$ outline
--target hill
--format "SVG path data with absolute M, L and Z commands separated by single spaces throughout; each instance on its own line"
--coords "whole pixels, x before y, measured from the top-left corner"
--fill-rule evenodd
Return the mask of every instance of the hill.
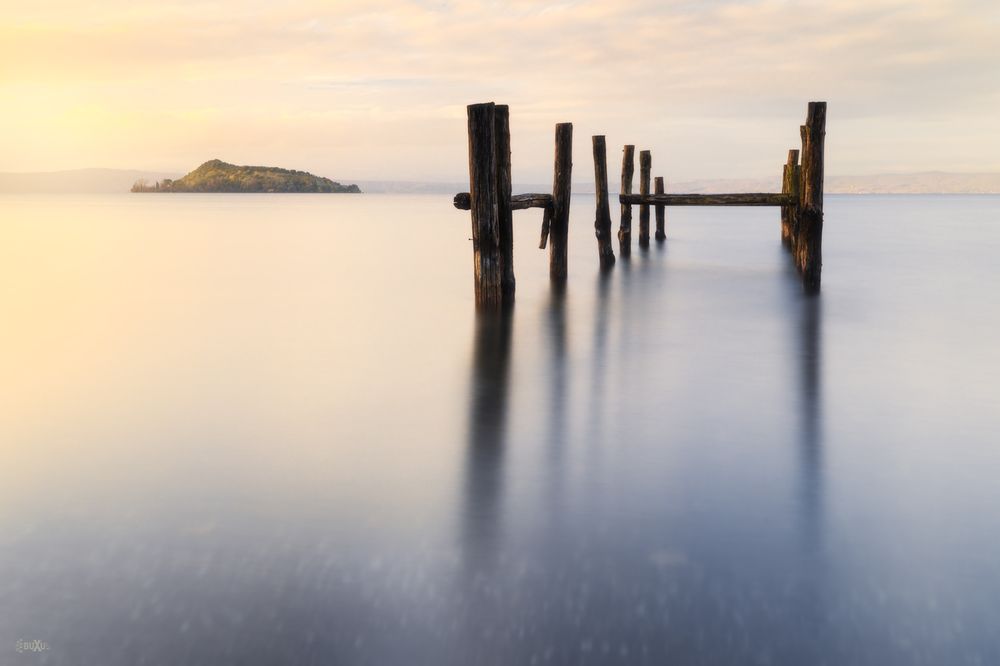
M 165 179 L 151 184 L 146 181 L 137 181 L 132 187 L 131 192 L 245 193 L 361 193 L 358 185 L 343 185 L 337 182 L 305 172 L 272 167 L 233 165 L 214 158 L 178 180 Z

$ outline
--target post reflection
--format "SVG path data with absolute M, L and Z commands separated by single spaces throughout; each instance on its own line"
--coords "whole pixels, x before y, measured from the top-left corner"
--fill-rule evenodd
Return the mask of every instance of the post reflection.
M 823 373 L 822 344 L 822 299 L 818 296 L 800 295 L 798 304 L 797 335 L 799 363 L 798 396 L 800 487 L 800 504 L 803 522 L 803 531 L 809 547 L 818 549 L 822 537 L 823 499 L 823 450 L 822 377 Z
M 602 271 L 597 274 L 596 289 L 596 300 L 594 308 L 594 326 L 593 330 L 590 399 L 588 412 L 590 421 L 591 443 L 597 442 L 603 425 L 603 416 L 605 412 L 605 384 L 607 373 L 607 344 L 609 332 L 609 297 L 612 275 L 611 271 Z
M 566 283 L 552 283 L 550 291 L 550 296 L 545 320 L 549 345 L 549 352 L 551 387 L 549 406 L 548 450 L 551 464 L 557 465 L 561 462 L 566 436 L 566 421 L 567 399 L 569 387 L 567 381 L 567 333 L 566 310 Z M 554 478 L 561 478 L 561 474 L 556 473 Z
M 822 299 L 817 295 L 802 294 L 799 276 L 793 274 L 791 282 L 793 293 L 788 313 L 794 332 L 794 381 L 790 382 L 796 395 L 793 403 L 796 451 L 799 470 L 795 501 L 797 509 L 799 551 L 796 602 L 799 623 L 813 631 L 821 631 L 827 622 L 829 601 L 831 594 L 829 574 L 824 546 L 824 531 L 823 406 Z M 796 659 L 797 663 L 819 663 L 830 658 L 828 646 L 805 640 L 797 646 Z
M 480 562 L 495 553 L 500 519 L 503 490 L 503 460 L 505 451 L 508 389 L 513 313 L 512 308 L 496 312 L 478 312 L 475 326 L 470 393 L 471 398 L 467 434 L 464 499 L 463 542 L 469 559 Z
M 544 333 L 548 343 L 546 350 L 548 361 L 549 398 L 540 415 L 546 425 L 545 477 L 543 507 L 547 520 L 548 539 L 558 539 L 564 532 L 564 527 L 560 521 L 561 511 L 565 499 L 566 455 L 570 440 L 570 426 L 567 415 L 572 376 L 567 350 L 568 329 L 567 318 L 567 297 L 565 284 L 552 283 L 549 296 L 541 321 L 545 329 Z

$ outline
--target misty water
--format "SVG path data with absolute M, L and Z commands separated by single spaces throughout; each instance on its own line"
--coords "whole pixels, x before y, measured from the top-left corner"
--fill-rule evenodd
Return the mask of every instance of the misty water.
M 1000 196 L 827 196 L 822 295 L 807 299 L 780 244 L 776 209 L 667 209 L 668 240 L 601 275 L 597 268 L 592 195 L 573 196 L 568 288 L 553 290 L 538 239 L 539 211 L 515 212 L 516 305 L 511 316 L 475 316 L 469 214 L 453 210 L 448 196 L 253 195 L 5 196 L 0 205 L 0 663 L 100 666 L 259 664 L 1000 664 L 1000 344 Z

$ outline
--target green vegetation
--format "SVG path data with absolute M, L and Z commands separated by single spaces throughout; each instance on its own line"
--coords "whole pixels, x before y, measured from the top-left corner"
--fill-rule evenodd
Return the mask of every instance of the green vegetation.
M 215 159 L 207 162 L 178 180 L 163 179 L 151 185 L 143 180 L 137 181 L 131 188 L 131 192 L 254 193 L 277 192 L 328 193 L 361 193 L 358 185 L 343 185 L 327 178 L 319 177 L 305 172 L 272 167 L 250 166 L 237 166 Z

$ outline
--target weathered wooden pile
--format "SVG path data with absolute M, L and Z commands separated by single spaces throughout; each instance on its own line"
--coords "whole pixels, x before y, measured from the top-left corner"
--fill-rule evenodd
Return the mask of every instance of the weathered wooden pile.
M 540 207 L 543 211 L 540 248 L 550 247 L 550 278 L 555 281 L 566 280 L 572 161 L 572 123 L 556 125 L 553 193 L 511 194 L 509 107 L 488 103 L 468 106 L 470 192 L 455 195 L 454 207 L 471 211 L 474 257 L 476 303 L 478 307 L 495 308 L 513 303 L 515 284 L 513 268 L 512 211 Z M 800 127 L 801 157 L 798 149 L 790 150 L 784 167 L 781 193 L 693 194 L 666 194 L 663 177 L 655 177 L 653 194 L 649 192 L 653 160 L 650 151 L 640 151 L 639 194 L 633 194 L 635 145 L 623 146 L 620 196 L 619 252 L 623 258 L 631 255 L 632 205 L 639 205 L 639 247 L 649 247 L 650 207 L 655 208 L 655 241 L 665 242 L 665 206 L 781 206 L 781 240 L 791 252 L 806 292 L 819 292 L 822 255 L 824 152 L 826 102 L 809 102 L 806 123 Z M 596 199 L 595 230 L 601 269 L 609 269 L 616 263 L 612 240 L 605 136 L 592 136 Z

